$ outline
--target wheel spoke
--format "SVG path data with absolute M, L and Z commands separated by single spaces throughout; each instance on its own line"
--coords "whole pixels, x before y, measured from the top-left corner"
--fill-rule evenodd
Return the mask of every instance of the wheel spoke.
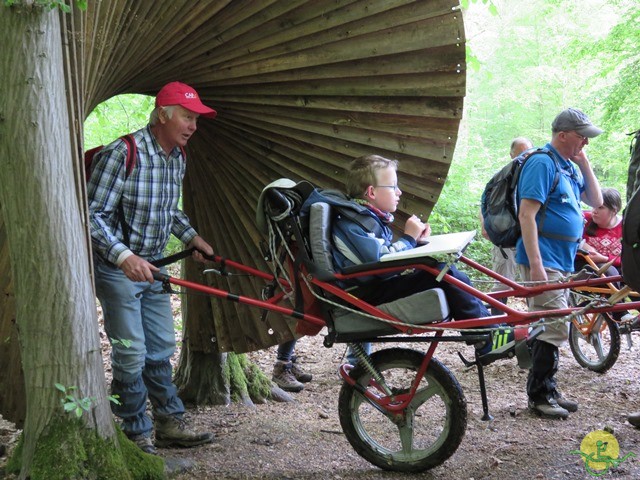
M 466 404 L 460 386 L 450 372 L 437 360 L 431 358 L 430 366 L 421 382 L 420 386 L 404 411 L 396 413 L 380 412 L 353 387 L 345 383 L 340 393 L 339 410 L 341 424 L 347 438 L 357 452 L 366 459 L 383 469 L 408 472 L 419 472 L 440 464 L 457 449 L 466 428 Z M 383 375 L 385 383 L 395 395 L 401 395 L 405 398 L 424 359 L 424 353 L 413 350 L 393 348 L 376 352 L 371 357 L 377 370 Z M 351 373 L 359 384 L 366 388 L 372 388 L 370 384 L 371 376 L 361 368 Z

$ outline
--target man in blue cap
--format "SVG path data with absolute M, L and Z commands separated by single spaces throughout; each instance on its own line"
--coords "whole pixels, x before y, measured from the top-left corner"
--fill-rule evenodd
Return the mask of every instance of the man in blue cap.
M 580 200 L 593 207 L 599 207 L 603 202 L 600 188 L 584 149 L 591 139 L 602 133 L 601 129 L 593 125 L 586 115 L 578 109 L 568 108 L 557 115 L 552 124 L 552 140 L 545 146 L 552 156 L 542 153 L 532 155 L 523 168 L 518 185 L 519 217 L 522 233 L 516 247 L 516 258 L 523 280 L 533 282 L 557 282 L 573 271 L 574 259 L 582 235 L 583 221 Z M 532 345 L 532 366 L 527 379 L 528 407 L 535 413 L 548 418 L 567 418 L 570 412 L 576 412 L 579 404 L 562 396 L 556 386 L 555 374 L 558 368 L 559 351 L 558 347 L 568 339 L 568 323 L 555 318 L 547 320 L 545 331 L 535 339 Z M 553 290 L 529 299 L 529 310 L 534 311 L 568 308 L 568 290 Z M 541 207 L 548 200 L 546 211 L 539 215 Z

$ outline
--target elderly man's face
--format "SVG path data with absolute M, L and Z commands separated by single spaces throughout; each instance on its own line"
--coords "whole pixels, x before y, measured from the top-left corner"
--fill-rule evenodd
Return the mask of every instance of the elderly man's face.
M 163 137 L 171 144 L 171 148 L 178 146 L 184 147 L 190 138 L 197 129 L 197 121 L 200 115 L 180 106 L 176 106 L 170 119 L 164 111 L 161 115 L 161 127 L 163 131 Z

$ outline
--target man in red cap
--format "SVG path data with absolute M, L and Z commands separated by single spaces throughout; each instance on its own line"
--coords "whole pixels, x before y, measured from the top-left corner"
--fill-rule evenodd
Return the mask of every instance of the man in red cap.
M 89 202 L 90 226 L 94 256 L 96 293 L 103 310 L 105 329 L 112 346 L 112 372 L 111 394 L 118 397 L 119 403 L 112 403 L 112 410 L 122 421 L 123 432 L 146 453 L 156 454 L 156 447 L 178 446 L 187 447 L 213 442 L 214 434 L 194 432 L 186 426 L 183 417 L 185 410 L 172 379 L 171 357 L 175 350 L 175 338 L 170 296 L 156 293 L 158 289 L 153 286 L 153 272 L 164 271 L 150 262 L 161 260 L 171 233 L 185 244 L 209 255 L 213 255 L 213 249 L 191 226 L 188 218 L 179 208 L 180 189 L 186 168 L 185 145 L 196 130 L 199 117 L 215 118 L 216 111 L 204 105 L 193 88 L 180 82 L 173 82 L 164 86 L 159 92 L 147 126 L 106 146 L 94 157 L 87 186 Z M 154 424 L 146 413 L 147 398 L 152 402 L 155 427 L 155 447 L 151 439 Z M 132 169 L 126 168 L 129 148 L 135 155 Z M 199 262 L 205 259 L 197 251 L 194 256 Z

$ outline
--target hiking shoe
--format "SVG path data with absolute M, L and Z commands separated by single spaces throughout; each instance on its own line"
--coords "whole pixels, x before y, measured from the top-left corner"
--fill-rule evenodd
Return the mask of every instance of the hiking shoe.
M 212 443 L 216 437 L 211 432 L 196 432 L 188 428 L 185 420 L 173 415 L 168 416 L 157 416 L 155 420 L 155 431 L 156 445 L 159 447 L 168 447 L 172 446 L 187 447 L 191 447 L 204 444 Z
M 550 394 L 546 398 L 535 401 L 529 397 L 528 404 L 528 408 L 534 413 L 540 416 L 553 419 L 566 419 L 569 415 L 569 411 L 559 405 L 555 399 Z
M 309 383 L 312 379 L 312 375 L 304 371 L 297 363 L 297 357 L 293 356 L 291 361 L 292 365 L 291 371 L 297 381 L 303 383 Z
M 145 453 L 152 455 L 157 455 L 157 449 L 153 444 L 150 437 L 146 436 L 143 434 L 128 436 L 128 439 L 134 443 Z
M 636 413 L 629 414 L 627 419 L 630 424 L 637 428 L 640 428 L 640 412 L 634 412 Z
M 283 390 L 290 392 L 299 392 L 304 389 L 304 385 L 296 379 L 293 373 L 293 363 L 291 362 L 276 361 L 274 365 L 272 377 L 273 382 Z
M 559 406 L 572 413 L 577 411 L 579 404 L 575 401 L 566 398 L 562 396 L 562 395 L 558 390 L 554 390 L 552 393 L 553 398 Z

